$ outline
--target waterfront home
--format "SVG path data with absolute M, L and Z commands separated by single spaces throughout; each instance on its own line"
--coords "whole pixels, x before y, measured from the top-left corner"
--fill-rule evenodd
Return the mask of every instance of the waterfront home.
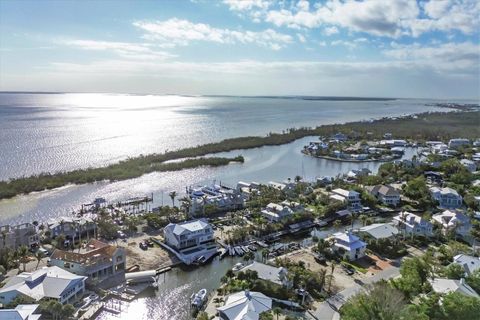
M 449 148 L 453 149 L 457 148 L 461 146 L 466 146 L 470 145 L 470 141 L 469 139 L 457 138 L 455 139 L 450 139 L 448 145 Z
M 226 297 L 225 305 L 217 308 L 220 319 L 225 320 L 258 320 L 261 313 L 270 311 L 272 308 L 272 299 L 262 293 L 245 290 L 243 291 L 232 294 Z
M 245 200 L 241 192 L 238 188 L 234 189 L 226 186 L 213 183 L 211 186 L 201 186 L 193 187 L 191 186 L 186 189 L 187 196 L 189 197 L 190 201 L 189 211 L 192 216 L 203 212 L 206 205 L 213 205 L 217 210 L 222 211 L 234 210 L 243 208 Z
M 91 239 L 84 249 L 79 252 L 67 251 L 56 249 L 49 258 L 49 265 L 56 266 L 75 274 L 88 277 L 88 282 L 99 282 L 108 278 L 120 276 L 120 279 L 124 277 L 126 261 L 126 253 L 124 248 L 108 244 L 95 239 Z
M 361 194 L 353 190 L 346 191 L 348 190 L 337 188 L 337 189 L 333 189 L 331 192 L 330 198 L 334 200 L 342 201 L 342 202 L 346 203 L 349 210 L 354 212 L 362 210 L 360 195 Z
M 85 290 L 85 283 L 86 277 L 76 275 L 55 266 L 41 268 L 33 272 L 24 272 L 18 275 L 11 277 L 7 283 L 0 289 L 0 303 L 5 305 L 9 303 L 17 297 L 22 296 L 30 298 L 36 301 L 47 300 L 55 300 L 63 304 L 75 302 L 82 296 Z
M 266 207 L 266 208 L 261 211 L 262 216 L 264 216 L 267 220 L 275 222 L 277 222 L 294 214 L 294 212 L 290 207 L 286 205 L 282 205 L 273 203 L 269 203 Z
M 474 161 L 466 159 L 463 159 L 459 162 L 470 172 L 472 172 L 476 171 L 477 167 L 476 163 Z
M 386 132 L 388 133 L 384 133 L 383 138 L 386 139 L 392 139 L 393 136 L 392 133 L 390 133 Z
M 453 230 L 457 235 L 464 237 L 469 235 L 472 226 L 469 217 L 462 212 L 455 210 L 446 210 L 440 213 L 432 215 L 432 220 L 437 223 L 440 224 L 443 232 L 445 234 Z
M 353 179 L 357 179 L 360 177 L 362 177 L 370 175 L 373 172 L 367 168 L 363 168 L 358 170 L 354 169 L 350 170 L 347 174 L 347 178 Z
M 269 183 L 268 181 L 268 186 L 276 189 L 282 191 L 286 190 L 287 187 L 286 184 L 272 181 L 270 181 Z
M 198 220 L 192 220 L 177 224 L 173 223 L 168 224 L 164 229 L 164 233 L 165 245 L 187 265 L 192 263 L 197 259 L 201 257 L 208 258 L 217 252 L 217 247 L 214 236 L 214 232 L 210 224 L 205 219 L 200 219 Z
M 457 264 L 463 267 L 463 268 L 465 272 L 466 276 L 472 275 L 475 271 L 480 269 L 480 258 L 464 254 L 457 254 L 453 259 L 453 263 Z
M 404 140 L 394 139 L 396 140 L 381 140 L 379 143 L 380 146 L 393 147 L 405 147 L 407 144 L 408 143 Z
M 434 292 L 441 294 L 446 294 L 455 292 L 471 297 L 480 298 L 477 292 L 467 284 L 463 278 L 459 280 L 438 278 L 432 279 L 434 280 L 428 279 L 428 280 L 431 285 Z
M 409 212 L 405 211 L 399 214 L 393 218 L 393 223 L 399 230 L 405 234 L 415 235 L 432 236 L 433 225 L 427 220 L 419 216 Z
M 256 182 L 246 183 L 248 182 L 239 181 L 237 184 L 236 188 L 238 192 L 240 192 L 244 199 L 244 201 L 248 201 L 251 197 L 252 195 L 260 193 L 259 192 L 260 186 L 261 184 Z
M 394 238 L 398 235 L 399 231 L 396 227 L 390 224 L 386 223 L 376 223 L 366 226 L 364 226 L 358 229 L 358 233 L 362 238 L 367 239 L 369 238 L 374 239 L 390 239 Z
M 338 253 L 344 258 L 346 258 L 351 261 L 356 260 L 363 257 L 365 254 L 366 247 L 366 243 L 360 240 L 360 238 L 356 236 L 349 230 L 345 232 L 339 233 L 333 233 L 334 242 L 333 249 Z
M 61 217 L 61 218 L 49 221 L 47 224 L 48 229 L 50 232 L 52 238 L 55 238 L 61 234 L 63 234 L 67 240 L 68 239 L 76 241 L 80 239 L 80 237 L 87 237 L 96 233 L 97 224 L 90 218 L 88 217 Z
M 444 208 L 450 208 L 454 209 L 462 206 L 463 200 L 462 196 L 455 190 L 449 187 L 442 188 L 436 187 L 430 187 L 430 191 L 432 198 L 438 202 L 439 207 Z
M 40 313 L 36 313 L 39 308 L 40 304 L 21 304 L 12 309 L 0 309 L 0 319 L 5 320 L 39 320 L 42 315 Z
M 394 188 L 390 186 L 384 185 L 378 185 L 374 186 L 367 186 L 366 188 L 369 193 L 376 198 L 381 202 L 386 205 L 393 206 L 398 206 L 400 202 L 400 193 Z
M 249 265 L 248 265 L 243 268 L 239 271 L 244 271 L 249 270 L 257 272 L 258 278 L 264 280 L 289 288 L 292 286 L 292 282 L 287 279 L 288 272 L 286 268 L 280 267 L 276 267 L 258 262 L 254 261 Z
M 23 224 L 12 226 L 8 225 L 0 226 L 0 251 L 7 248 L 13 250 L 15 250 L 22 246 L 28 247 L 29 249 L 38 246 L 39 242 L 39 238 L 34 225 L 30 223 L 23 223 Z

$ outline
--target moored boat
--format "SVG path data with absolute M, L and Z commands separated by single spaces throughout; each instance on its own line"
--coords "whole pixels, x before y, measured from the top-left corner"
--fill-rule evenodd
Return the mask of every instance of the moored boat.
M 191 305 L 196 308 L 201 308 L 206 301 L 207 297 L 207 289 L 204 288 L 200 290 L 195 294 L 192 294 L 191 299 Z

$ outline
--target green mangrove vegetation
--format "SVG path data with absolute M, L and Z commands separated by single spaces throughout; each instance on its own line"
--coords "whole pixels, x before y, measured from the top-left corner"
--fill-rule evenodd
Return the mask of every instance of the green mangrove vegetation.
M 105 167 L 81 169 L 68 172 L 48 173 L 18 178 L 0 182 L 0 199 L 12 197 L 16 195 L 56 188 L 69 184 L 81 184 L 107 180 L 111 181 L 122 180 L 138 177 L 144 174 L 156 171 L 171 171 L 206 166 L 217 166 L 226 165 L 232 161 L 243 162 L 243 157 L 231 158 L 198 158 L 209 154 L 291 143 L 295 140 L 309 136 L 328 136 L 338 132 L 348 133 L 355 132 L 360 136 L 367 135 L 371 138 L 381 138 L 385 132 L 391 132 L 395 138 L 412 139 L 417 141 L 434 140 L 447 140 L 454 137 L 473 138 L 480 137 L 480 111 L 465 111 L 463 112 L 435 112 L 425 113 L 399 118 L 386 118 L 370 121 L 360 121 L 341 124 L 324 125 L 314 128 L 304 127 L 296 129 L 292 128 L 280 133 L 270 133 L 266 136 L 250 136 L 227 139 L 217 142 L 157 154 L 141 155 L 137 157 L 133 157 Z M 181 161 L 177 161 L 186 158 L 195 158 Z M 166 161 L 178 160 L 174 162 Z

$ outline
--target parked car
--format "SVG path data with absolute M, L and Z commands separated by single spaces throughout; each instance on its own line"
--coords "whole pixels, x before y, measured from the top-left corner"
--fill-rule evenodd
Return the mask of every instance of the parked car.
M 320 255 L 315 255 L 314 258 L 317 263 L 322 264 L 326 264 L 326 260 L 325 256 L 318 254 Z
M 348 274 L 346 275 L 353 275 L 355 273 L 355 269 L 353 269 L 353 268 L 349 266 L 344 265 L 342 266 L 343 270 Z
M 139 247 L 143 250 L 148 250 L 148 245 L 146 243 L 142 242 L 139 244 Z

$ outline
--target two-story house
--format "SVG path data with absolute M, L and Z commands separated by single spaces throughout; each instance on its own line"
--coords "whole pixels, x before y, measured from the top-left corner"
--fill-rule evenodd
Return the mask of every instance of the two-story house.
M 357 192 L 353 190 L 347 190 L 339 188 L 331 190 L 332 194 L 331 193 L 330 197 L 332 200 L 336 200 L 344 202 L 347 204 L 347 208 L 351 211 L 361 211 L 362 207 L 361 202 L 360 193 Z
M 56 266 L 75 274 L 88 277 L 88 281 L 94 283 L 99 282 L 107 278 L 114 276 L 118 276 L 123 277 L 125 272 L 126 258 L 126 253 L 124 248 L 110 245 L 95 239 L 91 239 L 88 243 L 86 247 L 79 252 L 65 251 L 57 249 L 51 254 L 49 261 L 49 265 Z
M 60 218 L 49 222 L 48 227 L 52 238 L 55 238 L 61 234 L 62 234 L 68 239 L 77 241 L 82 237 L 87 237 L 87 235 L 94 235 L 96 231 L 97 225 L 91 218 L 85 217 L 78 218 L 74 217 L 62 217 Z
M 433 225 L 427 220 L 419 216 L 409 212 L 405 211 L 399 214 L 393 218 L 393 222 L 396 227 L 400 230 L 400 233 L 414 235 L 432 236 L 433 232 Z
M 377 185 L 375 186 L 370 186 L 366 188 L 369 193 L 375 197 L 381 202 L 386 205 L 393 206 L 398 206 L 400 202 L 400 192 L 398 191 L 394 188 L 390 186 L 382 185 Z
M 36 247 L 39 243 L 39 238 L 34 225 L 30 223 L 25 223 L 18 225 L 14 226 L 6 225 L 0 227 L 0 250 L 7 248 L 12 250 L 16 250 L 21 246 L 25 246 L 29 248 Z
M 470 231 L 472 227 L 469 217 L 462 212 L 455 210 L 446 210 L 440 213 L 432 215 L 432 220 L 437 223 L 441 225 L 443 233 L 447 233 L 453 231 L 458 235 L 463 236 L 461 237 L 469 236 Z
M 443 188 L 435 187 L 431 187 L 430 191 L 432 198 L 437 201 L 440 207 L 453 209 L 462 207 L 463 199 L 461 195 L 459 195 L 457 191 L 453 189 L 448 187 Z
M 337 233 L 333 234 L 334 242 L 333 249 L 345 258 L 351 261 L 356 260 L 364 256 L 366 248 L 366 243 L 360 240 L 360 238 L 355 235 L 349 230 L 345 232 Z

